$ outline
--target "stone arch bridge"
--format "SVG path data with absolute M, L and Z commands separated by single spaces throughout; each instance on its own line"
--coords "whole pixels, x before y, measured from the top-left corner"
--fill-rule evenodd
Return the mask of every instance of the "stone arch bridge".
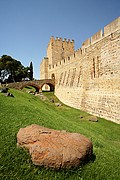
M 37 92 L 41 92 L 42 91 L 42 87 L 46 84 L 49 85 L 50 89 L 50 91 L 53 91 L 55 87 L 55 80 L 53 79 L 44 79 L 40 80 L 36 80 L 30 81 L 25 81 L 19 82 L 9 83 L 7 87 L 10 88 L 14 88 L 20 90 L 24 88 L 24 87 L 31 86 L 35 88 Z

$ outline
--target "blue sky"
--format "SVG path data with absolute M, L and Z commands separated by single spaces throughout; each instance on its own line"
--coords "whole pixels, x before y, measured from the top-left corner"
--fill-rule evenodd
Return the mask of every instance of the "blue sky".
M 0 57 L 4 54 L 9 55 L 18 60 L 25 66 L 29 66 L 30 62 L 33 61 L 34 71 L 34 78 L 39 80 L 40 76 L 40 63 L 42 59 L 46 56 L 46 49 L 51 36 L 64 38 L 71 39 L 75 39 L 75 49 L 81 48 L 82 41 L 83 42 L 105 26 L 111 22 L 115 19 L 120 16 L 120 0 L 66 0 L 0 0 Z

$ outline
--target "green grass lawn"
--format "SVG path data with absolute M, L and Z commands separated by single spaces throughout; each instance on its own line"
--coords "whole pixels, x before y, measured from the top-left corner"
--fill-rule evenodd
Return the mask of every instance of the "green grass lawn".
M 11 88 L 10 92 L 13 93 L 14 97 L 7 97 L 0 93 L 0 179 L 3 180 L 61 180 L 119 180 L 120 178 L 120 125 L 111 122 L 104 119 L 98 118 L 100 122 L 91 122 L 87 120 L 89 115 L 89 114 L 80 111 L 69 107 L 64 105 L 61 107 L 56 107 L 54 103 L 49 102 L 48 100 L 44 101 L 40 100 L 40 98 L 22 91 L 12 90 Z M 60 130 L 66 130 L 70 132 L 77 132 L 83 134 L 92 140 L 94 149 L 93 148 L 95 158 L 85 165 L 76 169 L 64 170 L 55 171 L 50 169 L 47 169 L 33 165 L 28 152 L 27 151 L 16 146 L 16 137 L 17 133 L 21 127 L 25 127 L 31 124 L 36 124 L 50 128 Z M 49 98 L 53 98 L 53 93 L 44 93 Z M 55 102 L 59 102 L 58 101 L 54 96 Z M 84 118 L 80 118 L 81 115 Z

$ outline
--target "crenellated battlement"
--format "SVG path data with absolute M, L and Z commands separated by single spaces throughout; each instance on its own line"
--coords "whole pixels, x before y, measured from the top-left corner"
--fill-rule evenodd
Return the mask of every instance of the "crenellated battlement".
M 50 39 L 47 50 L 47 56 L 48 57 L 44 58 L 48 60 L 49 69 L 59 68 L 59 66 L 68 64 L 72 62 L 72 61 L 76 61 L 80 59 L 78 58 L 81 58 L 83 54 L 87 52 L 90 47 L 95 44 L 98 43 L 105 38 L 110 35 L 112 36 L 112 34 L 116 31 L 120 29 L 120 17 L 114 20 L 114 21 L 107 25 L 102 29 L 100 30 L 92 36 L 84 41 L 82 44 L 81 48 L 74 50 L 74 40 L 71 40 L 66 38 L 56 37 L 56 39 L 53 35 Z
M 95 43 L 99 42 L 99 41 L 112 33 L 113 33 L 118 30 L 120 29 L 120 17 L 118 17 L 118 18 L 114 20 L 114 21 L 107 25 L 102 29 L 100 30 L 92 36 L 86 40 L 82 43 L 82 48 L 86 48 Z
M 104 37 L 105 37 L 111 34 L 112 33 L 113 33 L 118 30 L 120 29 L 120 17 L 119 17 L 113 21 L 109 24 L 104 27 Z
M 56 37 L 56 39 L 53 35 L 50 39 L 50 41 L 49 43 L 59 42 L 57 41 L 64 43 L 74 43 L 74 40 L 72 40 L 65 38 L 64 39 L 60 37 Z
M 63 40 L 60 36 L 60 38 L 52 36 L 50 39 L 47 49 L 47 57 L 49 57 L 49 67 L 53 68 L 54 67 L 62 60 L 68 57 L 69 56 L 71 56 L 74 52 L 74 40 L 70 41 L 72 40 L 69 39 L 64 38 Z

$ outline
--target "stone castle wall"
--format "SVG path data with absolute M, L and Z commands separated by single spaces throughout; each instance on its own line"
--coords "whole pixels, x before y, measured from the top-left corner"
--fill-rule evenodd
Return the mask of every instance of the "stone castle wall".
M 46 67 L 48 75 L 48 78 L 50 78 L 54 75 L 56 83 L 55 88 L 55 95 L 64 103 L 75 108 L 83 110 L 97 116 L 102 117 L 115 122 L 120 123 L 120 17 L 114 21 L 105 27 L 90 38 L 83 43 L 81 48 L 76 51 L 73 51 L 74 45 L 74 41 L 65 43 L 70 45 L 65 49 L 69 49 L 70 51 L 68 55 L 68 51 L 65 57 L 61 57 L 60 47 L 59 53 L 55 55 L 53 51 L 54 42 L 51 47 L 51 40 L 48 48 L 49 53 L 47 54 L 48 60 L 47 58 L 48 64 Z M 43 61 L 41 64 L 41 73 L 43 70 Z M 49 62 L 49 57 L 50 53 L 55 56 L 51 56 Z M 45 76 L 45 73 L 43 71 L 42 76 Z M 52 38 L 53 41 L 56 41 L 56 39 Z M 62 41 L 64 45 L 64 41 L 60 40 L 58 41 Z M 54 48 L 56 50 L 56 44 Z

